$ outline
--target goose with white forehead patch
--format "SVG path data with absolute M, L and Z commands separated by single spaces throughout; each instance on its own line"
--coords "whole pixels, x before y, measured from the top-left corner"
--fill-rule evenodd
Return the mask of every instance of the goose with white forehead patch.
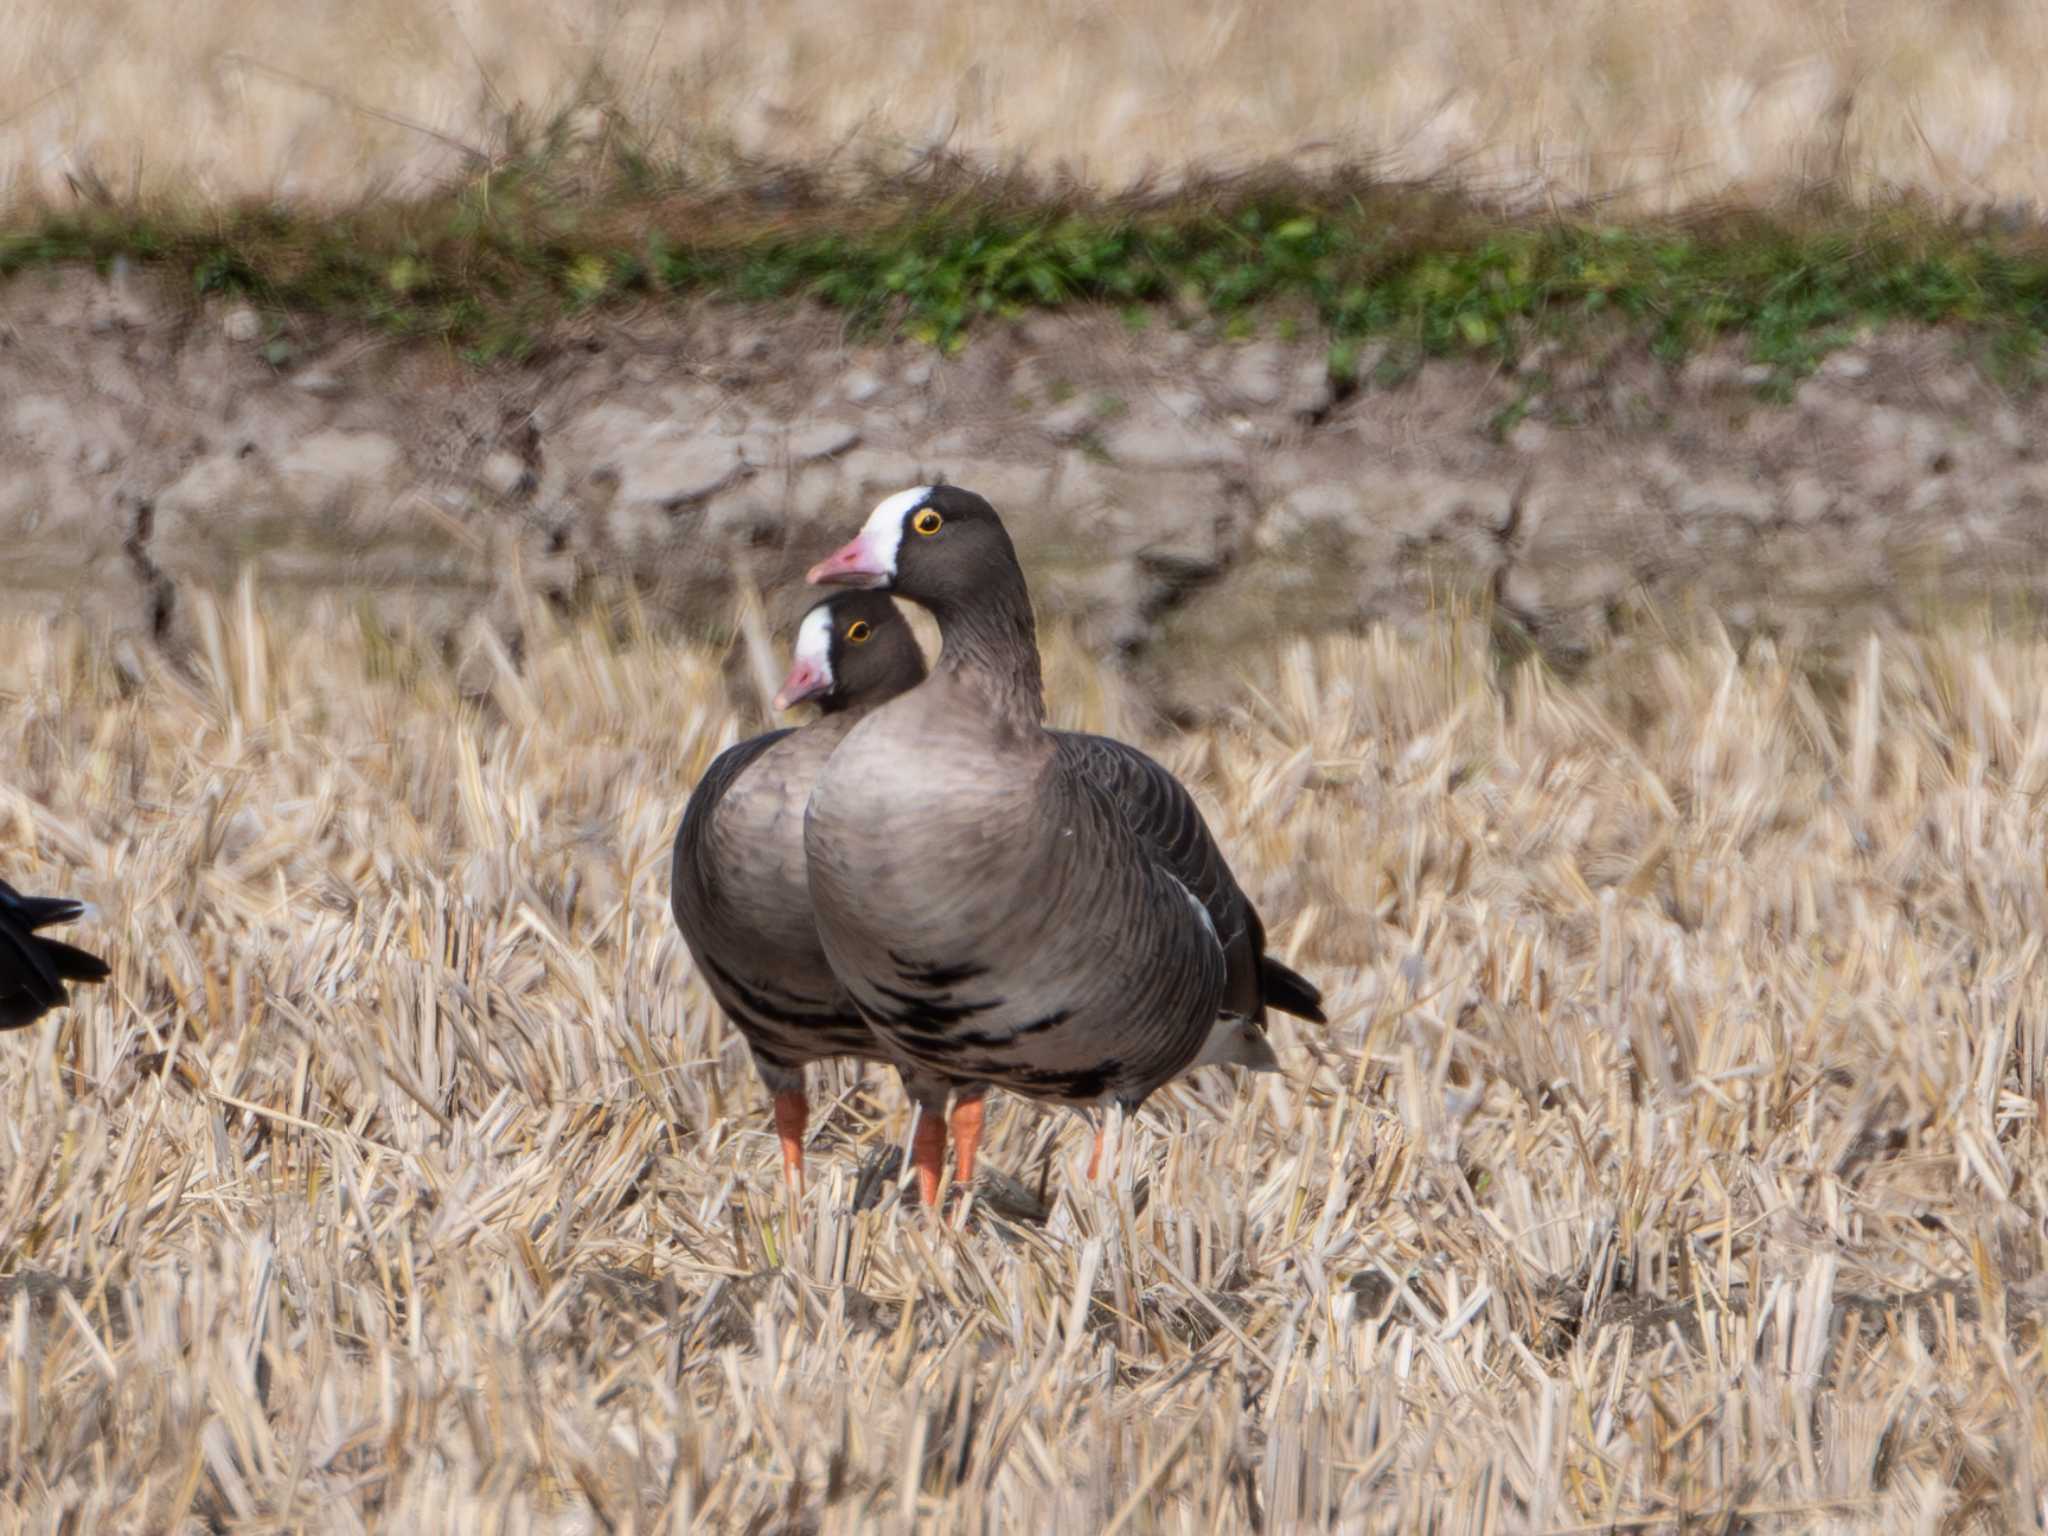
M 805 727 L 772 731 L 732 746 L 714 760 L 692 793 L 674 844 L 670 901 L 677 926 L 714 998 L 747 1041 L 758 1074 L 771 1097 L 786 1178 L 799 1195 L 803 1187 L 803 1139 L 808 1119 L 803 1067 L 834 1055 L 892 1061 L 837 982 L 819 944 L 809 900 L 802 835 L 803 812 L 815 779 L 834 749 L 865 714 L 917 684 L 925 675 L 924 660 L 902 612 L 882 593 L 849 592 L 820 600 L 800 620 L 791 670 L 774 703 L 781 710 L 814 699 L 822 713 Z M 944 1096 L 941 1085 L 921 1089 L 922 1097 Z
M 819 778 L 804 823 L 812 902 L 827 957 L 876 1033 L 902 1056 L 963 1085 L 952 1111 L 958 1181 L 970 1180 L 988 1085 L 1078 1107 L 1098 1118 L 1094 1170 L 1101 1160 L 1103 1109 L 1130 1110 L 1187 1067 L 1208 1063 L 1278 1068 L 1263 1028 L 1268 1005 L 1321 1022 L 1318 989 L 1265 953 L 1263 923 L 1237 883 L 1187 790 L 1159 763 L 1119 741 L 1044 729 L 1040 666 L 1029 594 L 1010 539 L 993 507 L 969 490 L 947 485 L 909 489 L 880 503 L 856 538 L 810 570 L 811 582 L 890 592 L 926 607 L 939 622 L 942 655 L 927 681 L 869 715 L 848 733 Z M 929 1202 L 939 1187 L 945 1130 L 921 1121 L 913 1155 Z
M 0 1031 L 24 1028 L 69 1001 L 67 981 L 100 982 L 111 974 L 106 961 L 79 948 L 39 934 L 42 928 L 77 920 L 91 911 L 87 904 L 70 898 L 26 896 L 0 880 Z

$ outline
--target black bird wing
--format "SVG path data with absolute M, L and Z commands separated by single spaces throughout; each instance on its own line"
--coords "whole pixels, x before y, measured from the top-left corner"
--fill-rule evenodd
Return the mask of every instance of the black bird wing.
M 71 920 L 83 914 L 83 904 L 67 898 L 27 898 L 4 882 L 0 882 L 0 1031 L 25 1027 L 69 1000 L 64 981 L 102 981 L 111 973 L 104 960 L 76 947 L 37 935 L 37 928 Z
M 84 914 L 84 903 L 70 898 L 36 897 L 26 896 L 4 881 L 0 881 L 0 922 L 11 922 L 23 930 L 32 931 L 48 926 L 73 921 Z

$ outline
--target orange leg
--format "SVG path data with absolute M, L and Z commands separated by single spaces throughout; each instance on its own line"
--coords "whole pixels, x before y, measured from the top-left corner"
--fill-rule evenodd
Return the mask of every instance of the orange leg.
M 1100 1177 L 1114 1180 L 1121 1177 L 1120 1166 L 1124 1158 L 1128 1119 L 1128 1112 L 1118 1105 L 1099 1109 L 1095 1125 L 1095 1138 L 1088 1171 L 1088 1181 L 1093 1182 Z M 1112 1139 L 1107 1134 L 1113 1121 L 1117 1135 Z M 1110 1156 L 1105 1166 L 1105 1148 L 1110 1148 Z
M 946 1120 L 941 1114 L 920 1106 L 912 1143 L 912 1163 L 917 1175 L 922 1203 L 929 1209 L 937 1209 L 947 1134 Z
M 964 1096 L 956 1099 L 951 1112 L 951 1131 L 955 1148 L 955 1182 L 964 1188 L 971 1184 L 979 1142 L 982 1136 L 984 1123 L 985 1099 L 977 1094 L 971 1097 Z
M 773 1099 L 773 1115 L 781 1147 L 784 1175 L 794 1194 L 800 1197 L 804 1193 L 803 1142 L 808 1116 L 806 1096 L 802 1089 L 776 1094 Z

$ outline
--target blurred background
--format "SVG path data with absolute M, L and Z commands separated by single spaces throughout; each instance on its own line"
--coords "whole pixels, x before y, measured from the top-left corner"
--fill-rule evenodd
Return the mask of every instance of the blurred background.
M 726 0 L 681 4 L 466 0 L 433 8 L 386 0 L 353 5 L 17 0 L 0 47 L 0 192 L 58 197 L 78 184 L 178 198 L 352 199 L 440 182 L 473 155 L 490 156 L 507 122 L 590 108 L 614 114 L 664 156 L 791 159 L 954 152 L 1118 188 L 1136 180 L 1263 161 L 1366 162 L 1395 177 L 1445 177 L 1529 205 L 1591 196 L 1646 210 L 1824 180 L 1861 193 L 1908 186 L 1960 205 L 2039 199 L 2044 173 L 2048 8 L 2015 0 L 1661 0 L 1454 0 L 1313 7 L 1270 0 L 1026 0 L 1000 5 L 911 0 Z

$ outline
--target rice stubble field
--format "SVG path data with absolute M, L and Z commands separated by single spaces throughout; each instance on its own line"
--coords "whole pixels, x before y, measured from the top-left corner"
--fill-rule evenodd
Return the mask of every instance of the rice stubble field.
M 65 1015 L 0 1043 L 0 1529 L 25 1531 L 1716 1530 L 2000 1531 L 2040 1521 L 2048 1459 L 2041 1395 L 2044 864 L 2037 806 L 2048 762 L 2048 647 L 1961 616 L 1830 659 L 1734 649 L 1713 625 L 1620 640 L 1573 680 L 1502 662 L 1487 615 L 1449 603 L 1424 630 L 1296 641 L 1228 658 L 1237 702 L 1198 730 L 1142 740 L 1192 785 L 1285 957 L 1325 987 L 1328 1028 L 1274 1021 L 1284 1077 L 1197 1076 L 1147 1106 L 1121 1192 L 1088 1187 L 1078 1121 L 1001 1100 L 964 1226 L 937 1223 L 872 1170 L 909 1127 L 893 1081 L 840 1066 L 814 1078 L 811 1192 L 793 1214 L 752 1068 L 691 969 L 667 914 L 667 851 L 689 786 L 718 750 L 758 724 L 782 654 L 756 609 L 739 614 L 737 654 L 655 638 L 625 619 L 531 617 L 523 665 L 484 645 L 466 669 L 329 601 L 288 612 L 249 583 L 198 606 L 191 667 L 120 654 L 81 624 L 8 622 L 0 648 L 0 814 L 16 884 L 95 900 L 100 919 L 67 932 L 115 964 Z M 1139 738 L 1125 686 L 1056 626 L 1046 639 L 1054 720 Z

